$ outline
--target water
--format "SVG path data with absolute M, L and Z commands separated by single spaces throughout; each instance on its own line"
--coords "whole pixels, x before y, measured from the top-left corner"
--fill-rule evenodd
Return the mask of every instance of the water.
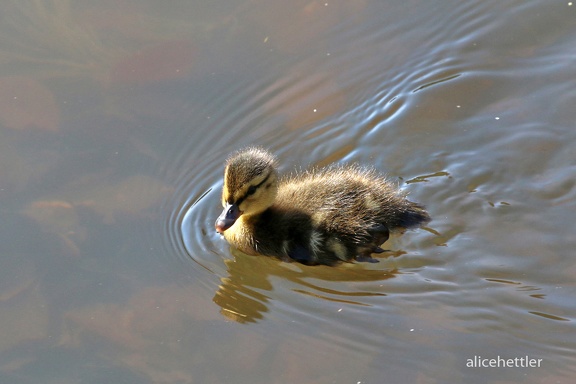
M 573 29 L 576 6 L 568 2 L 509 1 L 427 2 L 336 1 L 200 3 L 177 1 L 168 6 L 132 1 L 79 4 L 54 0 L 9 2 L 0 6 L 0 197 L 2 204 L 0 303 L 0 381 L 12 383 L 447 383 L 570 383 L 576 371 L 574 230 L 570 224 L 575 211 L 575 39 Z M 426 228 L 391 239 L 385 248 L 394 250 L 378 263 L 312 267 L 234 253 L 212 228 L 220 210 L 223 163 L 229 153 L 254 143 L 274 150 L 284 171 L 339 162 L 356 162 L 373 166 L 407 189 L 411 199 L 427 205 L 433 220 Z M 468 368 L 475 359 L 521 359 L 542 359 L 538 367 Z

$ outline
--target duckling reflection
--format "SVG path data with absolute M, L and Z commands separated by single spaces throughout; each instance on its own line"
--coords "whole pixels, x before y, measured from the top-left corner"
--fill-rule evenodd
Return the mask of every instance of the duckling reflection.
M 216 229 L 233 246 L 246 254 L 274 256 L 286 261 L 293 260 L 310 265 L 333 265 L 343 261 L 362 261 L 377 262 L 370 254 L 385 252 L 380 246 L 388 239 L 391 231 L 400 232 L 405 229 L 418 228 L 431 220 L 423 206 L 408 200 L 398 187 L 373 171 L 355 166 L 334 166 L 322 169 L 317 169 L 287 177 L 279 177 L 273 155 L 261 148 L 248 148 L 240 151 L 227 160 L 225 169 L 222 202 L 224 209 L 215 224 Z
M 242 323 L 253 323 L 263 318 L 268 309 L 267 303 L 273 299 L 265 293 L 274 291 L 274 287 L 270 282 L 270 277 L 275 276 L 280 277 L 282 281 L 289 281 L 295 284 L 298 288 L 291 290 L 297 293 L 347 305 L 368 306 L 362 301 L 362 297 L 383 296 L 388 295 L 381 292 L 351 291 L 338 290 L 326 288 L 336 282 L 367 282 L 382 281 L 392 278 L 400 272 L 395 268 L 388 270 L 368 269 L 358 266 L 351 265 L 347 268 L 333 268 L 326 266 L 320 266 L 313 268 L 305 267 L 295 263 L 288 265 L 273 258 L 266 258 L 254 257 L 233 249 L 234 259 L 224 260 L 229 276 L 221 279 L 221 283 L 213 299 L 215 303 L 221 307 L 221 314 L 229 319 Z M 398 256 L 406 252 L 400 251 L 393 255 Z M 317 284 L 310 283 L 318 280 Z

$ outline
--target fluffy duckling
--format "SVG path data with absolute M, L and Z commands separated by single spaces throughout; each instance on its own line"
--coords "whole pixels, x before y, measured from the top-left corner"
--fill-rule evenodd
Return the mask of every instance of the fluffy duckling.
M 279 177 L 276 169 L 274 156 L 261 148 L 246 148 L 233 155 L 226 161 L 222 199 L 223 211 L 215 223 L 216 230 L 233 246 L 247 254 L 274 256 L 286 260 L 293 260 L 310 265 L 324 264 L 331 265 L 341 261 L 376 261 L 370 254 L 385 252 L 380 246 L 388 239 L 390 231 L 419 227 L 431 220 L 424 207 L 407 199 L 396 186 L 374 171 L 354 166 L 332 166 L 286 177 Z

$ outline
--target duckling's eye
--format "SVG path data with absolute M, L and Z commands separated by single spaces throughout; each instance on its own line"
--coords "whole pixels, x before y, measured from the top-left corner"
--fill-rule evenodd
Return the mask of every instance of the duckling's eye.
M 246 194 L 247 194 L 247 196 L 253 195 L 256 192 L 257 188 L 258 187 L 253 185 L 249 187 Z

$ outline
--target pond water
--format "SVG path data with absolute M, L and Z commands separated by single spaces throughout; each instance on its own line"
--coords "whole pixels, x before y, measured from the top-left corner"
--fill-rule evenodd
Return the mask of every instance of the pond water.
M 565 1 L 420 1 L 336 0 L 204 2 L 104 1 L 8 1 L 0 5 L 0 193 L 3 219 L 0 234 L 0 382 L 11 383 L 518 383 L 571 383 L 576 373 L 576 235 L 571 221 L 576 209 L 576 4 Z M 379 263 L 347 263 L 335 267 L 309 266 L 235 253 L 213 229 L 219 213 L 223 163 L 229 154 L 249 144 L 272 149 L 284 171 L 343 162 L 371 165 L 409 192 L 411 199 L 426 205 L 434 220 L 425 227 L 388 240 Z

